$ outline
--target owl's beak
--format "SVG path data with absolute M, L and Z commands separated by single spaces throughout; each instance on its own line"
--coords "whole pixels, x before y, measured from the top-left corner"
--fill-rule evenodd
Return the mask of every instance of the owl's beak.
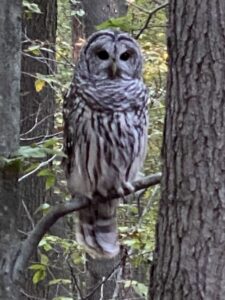
M 113 59 L 111 66 L 112 77 L 115 77 L 117 72 L 117 66 L 115 61 Z

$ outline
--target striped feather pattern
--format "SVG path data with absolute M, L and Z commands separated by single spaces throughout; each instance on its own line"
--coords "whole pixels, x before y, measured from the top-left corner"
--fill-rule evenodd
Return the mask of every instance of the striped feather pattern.
M 119 251 L 119 246 L 117 241 L 116 216 L 117 200 L 107 200 L 112 192 L 123 195 L 125 189 L 132 189 L 131 183 L 135 178 L 142 165 L 146 154 L 147 134 L 147 91 L 138 71 L 134 79 L 120 76 L 113 79 L 109 78 L 95 79 L 87 71 L 87 63 L 83 56 L 91 47 L 89 43 L 96 41 L 92 36 L 83 50 L 76 70 L 72 86 L 64 102 L 64 150 L 67 155 L 64 164 L 69 190 L 72 195 L 78 192 L 93 199 L 93 203 L 87 208 L 78 213 L 77 240 L 84 245 L 92 256 L 115 256 Z M 121 38 L 119 33 L 107 31 L 108 36 L 116 35 Z M 107 32 L 103 31 L 94 35 L 102 38 Z M 133 39 L 126 34 L 121 34 L 132 43 Z M 140 61 L 136 67 L 141 65 Z

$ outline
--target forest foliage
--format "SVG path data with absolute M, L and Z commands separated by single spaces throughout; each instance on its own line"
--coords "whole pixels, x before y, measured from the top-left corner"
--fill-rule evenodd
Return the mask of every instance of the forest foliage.
M 58 0 L 57 43 L 55 49 L 57 69 L 54 75 L 35 74 L 35 88 L 37 93 L 42 93 L 47 85 L 54 89 L 56 97 L 55 130 L 53 135 L 44 137 L 40 142 L 20 147 L 14 158 L 6 161 L 7 164 L 15 161 L 20 165 L 21 173 L 19 181 L 25 180 L 32 174 L 45 178 L 45 187 L 65 200 L 69 199 L 61 166 L 61 160 L 63 156 L 62 147 L 62 108 L 63 96 L 70 84 L 74 66 L 72 62 L 71 39 L 71 17 L 81 17 L 85 12 L 81 10 L 71 10 L 71 6 L 68 0 Z M 144 59 L 144 79 L 149 89 L 150 100 L 149 105 L 149 118 L 150 122 L 149 133 L 149 148 L 143 174 L 151 174 L 161 170 L 160 158 L 164 118 L 164 106 L 167 66 L 167 54 L 165 41 L 166 23 L 166 3 L 158 1 L 128 0 L 129 9 L 126 16 L 115 19 L 111 19 L 97 26 L 97 30 L 112 27 L 128 32 L 138 39 L 143 51 Z M 157 205 L 160 194 L 160 189 L 158 185 L 141 192 L 134 200 L 130 197 L 121 203 L 119 210 L 119 225 L 120 241 L 127 250 L 127 264 L 131 265 L 133 270 L 144 267 L 144 275 L 141 280 L 127 277 L 124 281 L 124 288 L 128 289 L 132 286 L 141 297 L 147 296 L 147 279 L 148 267 L 152 257 L 152 252 L 154 248 L 155 226 L 157 211 Z M 39 245 L 39 261 L 31 264 L 29 268 L 33 271 L 33 283 L 38 284 L 50 274 L 48 285 L 63 285 L 66 290 L 72 281 L 67 278 L 55 278 L 50 270 L 49 265 L 57 267 L 57 261 L 53 257 L 60 247 L 66 263 L 74 266 L 82 273 L 85 268 L 85 257 L 84 252 L 74 240 L 74 234 L 70 232 L 67 239 L 48 234 L 42 239 Z M 38 60 L 44 51 L 53 51 L 46 47 L 46 42 L 35 40 L 23 51 Z M 30 0 L 23 0 L 24 18 L 32 18 L 32 14 L 41 14 L 39 7 Z M 36 213 L 46 214 L 51 205 L 47 202 L 37 209 Z M 60 296 L 53 300 L 68 300 L 73 298 Z M 73 218 L 70 214 L 67 218 L 69 223 L 73 225 Z M 161 5 L 162 9 L 157 10 Z M 149 18 L 149 24 L 146 23 Z

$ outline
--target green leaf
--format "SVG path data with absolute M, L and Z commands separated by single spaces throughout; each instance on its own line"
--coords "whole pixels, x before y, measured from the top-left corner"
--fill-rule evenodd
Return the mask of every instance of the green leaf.
M 121 233 L 128 233 L 130 229 L 128 226 L 119 226 L 118 228 Z
M 45 75 L 38 73 L 36 73 L 36 75 L 37 79 L 42 80 L 49 84 L 51 87 L 53 83 L 54 84 L 55 84 L 59 86 L 62 86 L 60 81 L 55 77 L 52 75 Z
M 52 250 L 53 247 L 51 245 L 44 237 L 39 243 L 38 245 L 39 247 L 43 247 L 43 249 L 47 252 L 51 250 Z
M 138 282 L 134 280 L 126 280 L 124 283 L 124 288 L 128 288 L 133 287 L 133 288 L 137 294 L 139 294 L 141 296 L 147 297 L 148 291 L 148 290 L 147 286 L 142 283 Z
M 56 178 L 54 174 L 51 169 L 47 168 L 43 169 L 38 173 L 38 176 L 46 177 L 45 187 L 47 191 L 49 189 L 55 184 Z
M 147 286 L 142 283 L 138 282 L 135 282 L 137 283 L 133 285 L 133 287 L 136 293 L 137 293 L 141 296 L 147 297 L 148 291 L 148 290 Z
M 32 163 L 29 167 L 24 170 L 24 173 L 28 173 L 34 170 L 35 169 L 39 166 L 40 162 L 36 162 L 38 163 Z
M 50 235 L 48 236 L 46 236 L 46 240 L 52 242 L 57 243 L 55 242 L 59 241 L 60 238 L 56 236 Z
M 36 284 L 41 281 L 45 279 L 46 275 L 46 271 L 44 270 L 40 270 L 36 272 L 35 272 L 32 279 L 33 283 Z
M 40 212 L 47 212 L 50 208 L 51 207 L 50 204 L 46 203 L 44 203 L 42 204 L 38 207 L 34 213 L 34 215 Z
M 34 44 L 28 47 L 29 48 L 24 49 L 25 52 L 29 52 L 33 54 L 35 56 L 39 56 L 41 53 L 40 49 L 41 45 Z
M 43 143 L 43 145 L 44 147 L 49 148 L 56 145 L 59 141 L 59 139 L 55 137 L 52 138 L 48 139 Z
M 135 28 L 132 28 L 132 25 L 128 17 L 126 16 L 123 17 L 113 18 L 109 19 L 106 21 L 96 26 L 97 31 L 98 30 L 110 28 L 118 28 L 124 31 L 130 32 L 129 31 Z
M 37 263 L 39 264 L 32 264 L 31 266 L 27 267 L 32 270 L 38 270 L 42 271 L 46 270 L 46 266 L 42 265 L 44 264 Z
M 37 4 L 29 2 L 28 0 L 23 0 L 22 4 L 23 6 L 26 10 L 26 11 L 34 13 L 41 14 L 41 10 L 39 8 Z
M 53 174 L 52 170 L 49 169 L 49 168 L 45 168 L 43 169 L 39 172 L 38 172 L 37 176 L 43 177 L 46 176 L 52 176 Z
M 25 146 L 21 146 L 17 152 L 16 151 L 16 155 L 21 156 L 27 158 L 42 158 L 46 157 L 46 152 L 43 148 L 39 147 Z
M 46 179 L 45 185 L 45 189 L 48 190 L 54 186 L 56 181 L 56 177 L 54 176 L 48 176 Z
M 63 284 L 63 285 L 70 284 L 71 284 L 71 280 L 67 279 L 63 279 L 59 278 L 61 279 L 56 279 L 49 281 L 48 285 Z
M 71 16 L 75 16 L 76 15 L 80 17 L 84 16 L 85 15 L 85 11 L 82 9 L 78 10 L 72 10 L 71 12 Z
M 49 260 L 47 256 L 43 254 L 41 254 L 40 257 L 41 264 L 45 265 L 46 267 L 48 264 Z

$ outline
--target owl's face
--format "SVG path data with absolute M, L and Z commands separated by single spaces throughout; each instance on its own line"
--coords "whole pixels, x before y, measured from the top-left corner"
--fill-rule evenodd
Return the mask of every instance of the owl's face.
M 142 70 L 142 57 L 139 46 L 135 40 L 130 36 L 126 33 L 115 31 L 107 30 L 103 30 L 93 34 L 89 39 L 81 54 L 82 60 L 85 59 L 87 71 L 89 74 L 89 78 L 92 78 L 94 80 L 102 80 L 107 79 L 112 80 L 123 79 L 127 80 L 131 79 L 140 78 Z

